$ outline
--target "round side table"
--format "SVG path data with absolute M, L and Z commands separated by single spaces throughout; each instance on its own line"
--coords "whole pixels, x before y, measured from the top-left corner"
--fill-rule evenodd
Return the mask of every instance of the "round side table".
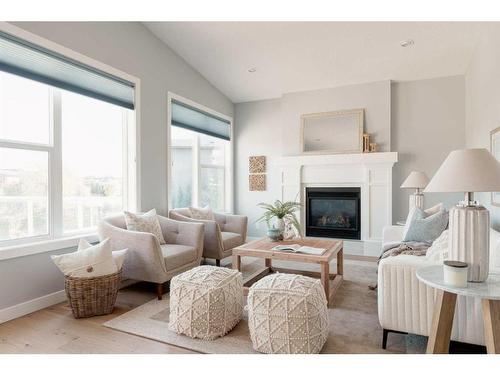
M 443 273 L 443 267 L 439 265 L 420 267 L 416 273 L 417 278 L 422 282 L 436 289 L 437 289 L 433 318 L 427 348 L 427 353 L 435 353 L 448 354 L 456 302 L 457 295 L 480 298 L 482 301 L 482 307 L 484 324 L 485 342 L 488 354 L 500 354 L 500 275 L 490 275 L 486 281 L 481 283 L 473 283 L 469 282 L 466 288 L 456 288 L 444 284 Z

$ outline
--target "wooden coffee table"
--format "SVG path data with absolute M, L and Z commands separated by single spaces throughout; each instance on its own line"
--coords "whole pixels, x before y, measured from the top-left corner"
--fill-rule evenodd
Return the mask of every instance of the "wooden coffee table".
M 274 272 L 300 274 L 311 277 L 320 278 L 328 300 L 329 306 L 331 306 L 335 294 L 343 279 L 343 241 L 339 240 L 306 238 L 302 239 L 286 241 L 272 242 L 267 238 L 255 240 L 233 249 L 233 259 L 232 263 L 233 269 L 241 270 L 241 258 L 245 256 L 261 258 L 265 258 L 265 268 L 252 274 L 244 284 L 245 292 L 245 296 L 248 292 L 248 288 L 259 279 Z M 320 265 L 320 272 L 315 272 L 290 269 L 277 268 L 272 266 L 272 260 L 291 261 L 301 263 L 311 263 Z M 308 246 L 327 249 L 322 255 L 313 255 L 274 250 L 271 249 L 278 245 L 289 245 L 292 244 L 298 244 L 302 246 Z M 337 270 L 336 274 L 330 274 L 330 268 L 329 264 L 335 257 L 337 258 Z

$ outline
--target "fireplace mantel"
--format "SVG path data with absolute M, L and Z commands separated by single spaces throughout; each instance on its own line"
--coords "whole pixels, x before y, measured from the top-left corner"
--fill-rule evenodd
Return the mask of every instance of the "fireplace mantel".
M 398 157 L 397 152 L 379 152 L 377 153 L 322 155 L 309 155 L 287 156 L 280 158 L 277 164 L 281 169 L 281 194 L 283 200 L 300 200 L 301 204 L 305 204 L 305 187 L 361 187 L 361 241 L 344 241 L 347 249 L 348 242 L 357 254 L 378 256 L 381 250 L 382 232 L 384 226 L 392 224 L 392 168 Z M 303 209 L 300 216 L 301 223 L 305 223 L 305 214 Z

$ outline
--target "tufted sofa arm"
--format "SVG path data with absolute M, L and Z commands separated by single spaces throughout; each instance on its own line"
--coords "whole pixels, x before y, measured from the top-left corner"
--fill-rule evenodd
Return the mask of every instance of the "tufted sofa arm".
M 153 234 L 128 230 L 119 226 L 120 222 L 118 217 L 113 217 L 102 220 L 98 227 L 98 234 L 101 241 L 106 238 L 110 238 L 110 243 L 112 250 L 128 249 L 127 255 L 123 267 L 123 277 L 129 279 L 141 280 L 150 282 L 161 283 L 165 281 L 165 276 L 167 272 L 164 260 L 158 239 Z
M 219 225 L 221 231 L 226 232 L 231 232 L 241 234 L 244 243 L 246 241 L 248 217 L 247 216 L 239 215 L 228 214 L 214 213 L 215 220 Z
M 197 260 L 201 260 L 203 251 L 204 229 L 204 224 L 191 222 L 179 221 L 160 216 L 158 217 L 164 238 L 167 243 L 196 247 L 197 251 Z
M 404 226 L 395 225 L 391 225 L 389 226 L 385 226 L 383 229 L 383 243 L 397 242 L 401 242 L 403 240 Z

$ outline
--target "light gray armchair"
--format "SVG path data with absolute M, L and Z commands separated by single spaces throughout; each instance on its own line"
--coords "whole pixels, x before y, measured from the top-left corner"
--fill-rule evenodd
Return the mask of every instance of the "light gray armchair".
M 119 215 L 105 218 L 98 226 L 98 233 L 101 240 L 109 237 L 112 250 L 116 250 L 128 248 L 127 256 L 123 266 L 122 274 L 125 279 L 130 279 L 151 282 L 157 284 L 158 299 L 162 299 L 163 291 L 163 284 L 174 276 L 192 268 L 200 265 L 203 249 L 204 225 L 199 223 L 193 223 L 181 222 L 158 216 L 159 221 L 166 244 L 160 245 L 157 237 L 150 233 L 127 230 L 124 215 Z
M 215 265 L 220 266 L 220 260 L 232 255 L 232 249 L 245 243 L 246 239 L 248 218 L 245 216 L 228 214 L 214 213 L 215 220 L 205 220 L 193 219 L 188 208 L 179 208 L 168 211 L 171 219 L 188 222 L 204 223 L 205 228 L 203 257 L 217 260 Z

